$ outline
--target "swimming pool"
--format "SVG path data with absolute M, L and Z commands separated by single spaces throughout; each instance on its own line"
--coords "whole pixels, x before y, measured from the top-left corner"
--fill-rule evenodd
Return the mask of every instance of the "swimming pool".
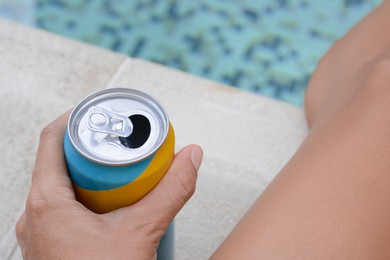
M 380 0 L 263 0 L 259 1 L 251 0 L 128 0 L 0 0 L 0 16 L 13 19 L 18 21 L 132 56 L 149 60 L 256 93 L 302 106 L 305 88 L 318 60 L 331 45 L 338 38 L 381 2 Z

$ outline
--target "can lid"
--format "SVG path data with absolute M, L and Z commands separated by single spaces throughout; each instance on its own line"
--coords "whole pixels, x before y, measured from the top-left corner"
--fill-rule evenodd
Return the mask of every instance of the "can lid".
M 160 103 L 148 94 L 137 90 L 125 88 L 113 88 L 97 92 L 88 96 L 76 105 L 69 119 L 68 126 L 68 133 L 71 141 L 76 150 L 82 155 L 88 159 L 101 164 L 110 165 L 125 165 L 135 163 L 153 155 L 162 144 L 166 138 L 169 126 L 169 121 L 167 113 Z

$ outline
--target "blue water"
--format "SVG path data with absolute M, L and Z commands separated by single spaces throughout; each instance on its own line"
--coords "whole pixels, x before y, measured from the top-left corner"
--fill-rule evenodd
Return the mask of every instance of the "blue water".
M 132 56 L 149 60 L 256 93 L 302 106 L 304 92 L 310 77 L 319 59 L 333 43 L 381 2 L 380 0 L 239 0 L 84 0 L 0 0 L 0 16 L 15 20 Z

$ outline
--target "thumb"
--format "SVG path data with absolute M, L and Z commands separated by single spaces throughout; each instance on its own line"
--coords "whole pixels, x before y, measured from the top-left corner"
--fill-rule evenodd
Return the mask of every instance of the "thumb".
M 158 185 L 154 189 L 138 202 L 128 208 L 130 209 L 136 207 L 138 208 L 138 212 L 142 212 L 143 215 L 148 217 L 154 223 L 162 224 L 167 227 L 180 210 L 191 197 L 195 191 L 197 176 L 197 172 L 201 164 L 203 153 L 202 149 L 196 145 L 189 145 L 176 154 L 174 159 L 169 169 Z

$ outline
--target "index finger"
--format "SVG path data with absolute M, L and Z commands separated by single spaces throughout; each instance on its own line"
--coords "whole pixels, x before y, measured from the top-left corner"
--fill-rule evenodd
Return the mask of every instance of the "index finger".
M 32 179 L 32 189 L 37 186 L 42 190 L 53 189 L 57 190 L 61 187 L 71 187 L 71 183 L 67 171 L 63 149 L 63 142 L 64 136 L 67 126 L 67 122 L 69 117 L 70 111 L 69 111 L 51 123 L 42 130 L 37 154 L 35 167 Z

